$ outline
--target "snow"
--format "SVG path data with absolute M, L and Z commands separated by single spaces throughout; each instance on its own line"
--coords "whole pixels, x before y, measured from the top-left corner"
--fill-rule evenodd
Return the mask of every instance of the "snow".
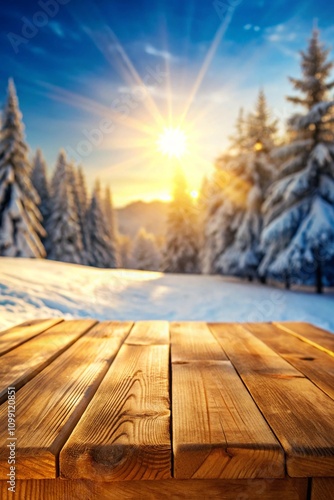
M 321 122 L 323 117 L 327 114 L 334 105 L 334 100 L 329 102 L 320 102 L 314 105 L 310 111 L 304 116 L 300 116 L 298 120 L 298 115 L 296 115 L 296 125 L 298 129 L 303 128 L 307 128 L 311 124 L 317 124 Z M 316 86 L 319 82 L 314 82 Z
M 272 155 L 274 159 L 279 159 L 283 160 L 302 153 L 309 147 L 312 146 L 312 141 L 309 139 L 305 140 L 297 140 L 284 146 L 282 146 L 273 151 Z
M 294 320 L 310 322 L 334 332 L 334 317 L 332 313 L 334 305 L 334 294 L 318 295 L 309 292 L 289 291 L 253 283 L 244 282 L 219 276 L 178 275 L 126 270 L 104 270 L 75 265 L 36 259 L 24 259 L 0 258 L 0 330 L 30 319 L 53 317 L 76 318 L 95 318 L 99 320 L 152 320 L 161 319 L 173 321 L 189 320 L 193 321 L 250 322 Z
M 320 167 L 322 167 L 328 163 L 331 163 L 332 160 L 330 152 L 328 148 L 325 144 L 319 142 L 313 150 L 310 156 L 317 162 Z
M 287 247 L 274 261 L 269 267 L 269 271 L 275 275 L 280 273 L 282 268 L 287 268 L 287 261 L 297 269 L 301 269 L 304 263 L 314 261 L 313 253 L 320 255 L 321 246 L 325 244 L 326 251 L 323 256 L 325 261 L 329 261 L 333 258 L 334 250 L 332 243 L 334 239 L 334 214 L 327 202 L 316 196 L 309 213 L 303 220 L 291 241 Z M 308 273 L 313 276 L 314 272 Z

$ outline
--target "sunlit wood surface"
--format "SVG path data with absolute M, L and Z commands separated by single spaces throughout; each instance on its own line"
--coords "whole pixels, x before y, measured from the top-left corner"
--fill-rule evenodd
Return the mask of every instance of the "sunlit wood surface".
M 9 449 L 7 388 L 15 387 L 16 499 L 166 499 L 292 499 L 329 500 L 334 482 L 334 368 L 333 335 L 306 323 L 170 323 L 162 321 L 132 322 L 98 322 L 94 320 L 45 320 L 27 322 L 0 333 L 0 469 L 0 499 L 14 498 L 8 490 Z

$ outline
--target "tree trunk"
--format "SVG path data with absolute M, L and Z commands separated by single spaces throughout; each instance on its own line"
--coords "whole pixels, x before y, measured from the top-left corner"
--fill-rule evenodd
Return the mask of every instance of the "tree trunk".
M 317 266 L 316 273 L 316 289 L 318 294 L 322 294 L 323 292 L 322 273 L 321 265 L 319 261 Z

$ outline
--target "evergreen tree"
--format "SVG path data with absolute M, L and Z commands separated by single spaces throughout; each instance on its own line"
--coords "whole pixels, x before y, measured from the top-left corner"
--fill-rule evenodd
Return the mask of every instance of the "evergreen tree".
M 87 253 L 89 249 L 89 235 L 87 223 L 88 197 L 86 179 L 83 170 L 80 165 L 77 170 L 77 177 L 76 175 L 77 185 L 76 183 L 77 191 L 78 215 L 81 229 L 82 233 L 83 245 L 85 252 L 86 257 L 85 259 L 87 263 L 88 259 Z
M 247 150 L 255 150 L 263 152 L 270 153 L 275 146 L 275 141 L 277 133 L 278 121 L 272 117 L 272 113 L 268 106 L 266 97 L 262 88 L 259 92 L 255 107 L 255 111 L 249 114 L 246 129 L 246 138 Z M 268 177 L 268 169 L 264 165 L 264 171 L 260 173 L 264 176 L 263 182 L 271 183 L 272 178 L 271 173 L 271 169 L 269 169 L 269 180 Z
M 244 109 L 240 108 L 236 122 L 235 127 L 235 133 L 229 137 L 230 143 L 230 150 L 232 153 L 241 154 L 246 150 L 248 145 L 247 128 L 248 125 L 244 115 Z
M 106 226 L 106 222 L 102 207 L 100 188 L 99 182 L 96 183 L 91 201 L 87 214 L 87 225 L 89 233 L 89 244 L 88 261 L 91 266 L 102 268 L 116 268 L 115 249 L 114 242 L 111 240 L 109 232 Z
M 32 178 L 32 182 L 39 196 L 40 200 L 39 204 L 39 208 L 43 218 L 43 226 L 46 227 L 49 215 L 50 215 L 50 193 L 48 180 L 47 173 L 47 167 L 41 150 L 37 148 L 33 163 Z
M 51 214 L 48 221 L 47 230 L 48 236 L 46 244 L 49 259 L 59 261 L 71 263 L 82 264 L 83 246 L 77 210 L 75 203 L 73 186 L 72 181 L 72 172 L 71 167 L 68 163 L 64 151 L 60 151 L 51 184 Z
M 207 219 L 207 208 L 208 200 L 210 196 L 211 187 L 212 183 L 209 177 L 205 176 L 202 181 L 196 205 L 199 240 L 199 271 L 203 273 L 205 258 L 205 251 L 206 247 L 205 236 L 205 231 Z
M 201 248 L 201 268 L 203 273 L 208 274 L 216 274 L 218 271 L 218 260 L 223 250 L 231 241 L 232 224 L 230 224 L 232 218 L 232 214 L 230 210 L 231 204 L 226 194 L 227 187 L 232 185 L 231 176 L 228 170 L 230 159 L 230 155 L 224 155 L 217 160 L 213 176 L 205 187 L 205 191 L 201 196 L 201 200 L 203 223 L 202 228 L 203 236 Z
M 142 227 L 138 232 L 134 241 L 132 255 L 132 263 L 134 269 L 152 271 L 159 271 L 161 264 L 161 255 L 158 248 L 155 238 L 153 234 L 149 233 Z
M 0 255 L 11 257 L 45 257 L 45 251 L 40 239 L 46 234 L 41 224 L 42 216 L 37 206 L 41 202 L 38 195 L 30 180 L 31 170 L 31 165 L 28 159 L 28 148 L 24 139 L 24 127 L 22 123 L 22 116 L 20 111 L 14 83 L 10 79 L 8 89 L 8 96 L 3 116 L 0 139 Z
M 196 273 L 199 269 L 199 254 L 196 215 L 192 200 L 188 192 L 186 181 L 183 172 L 179 169 L 176 173 L 174 181 L 174 188 L 173 199 L 170 205 L 170 209 L 167 220 L 167 228 L 164 255 L 163 269 L 165 272 L 180 273 Z
M 81 210 L 83 214 L 85 214 L 88 208 L 88 198 L 86 182 L 85 176 L 83 170 L 81 166 L 79 166 L 77 170 L 77 176 L 78 194 L 78 198 L 80 206 L 80 210 Z
M 80 235 L 82 242 L 82 251 L 80 257 L 80 263 L 87 266 L 88 260 L 88 242 L 89 238 L 86 219 L 87 205 L 87 193 L 84 175 L 81 168 L 76 168 L 72 163 L 68 163 L 68 177 L 69 187 L 73 194 L 73 199 L 80 230 Z
M 238 218 L 238 227 L 231 244 L 220 257 L 218 266 L 223 274 L 230 274 L 251 279 L 257 277 L 257 270 L 262 256 L 260 242 L 263 223 L 263 219 L 261 210 L 266 192 L 273 179 L 275 171 L 275 166 L 271 158 L 271 154 L 275 144 L 275 138 L 277 131 L 277 121 L 272 119 L 271 114 L 268 108 L 264 93 L 261 89 L 259 93 L 254 113 L 250 113 L 246 126 L 247 130 L 243 135 L 242 147 L 236 161 L 242 165 L 244 184 L 242 188 L 245 198 L 245 204 Z
M 215 273 L 231 275 L 238 274 L 238 264 L 234 258 L 233 251 L 231 252 L 236 241 L 238 231 L 240 227 L 247 208 L 247 198 L 249 190 L 249 184 L 247 166 L 248 168 L 248 159 L 246 154 L 226 157 L 225 163 L 221 161 L 217 164 L 222 170 L 220 174 L 223 180 L 221 182 L 223 188 L 221 195 L 221 204 L 217 210 L 214 219 L 210 223 L 215 229 L 217 233 L 219 244 L 217 248 L 217 253 L 214 270 Z
M 112 196 L 111 191 L 108 185 L 105 190 L 105 194 L 103 202 L 104 208 L 104 213 L 106 221 L 106 228 L 112 243 L 115 249 L 115 255 L 116 267 L 118 267 L 119 260 L 118 237 L 117 225 L 115 212 L 113 207 Z
M 260 268 L 261 275 L 285 280 L 288 287 L 292 280 L 316 285 L 318 293 L 322 291 L 323 285 L 334 285 L 333 265 L 334 261 L 334 136 L 332 111 L 334 103 L 329 101 L 329 91 L 334 88 L 334 82 L 328 80 L 334 63 L 328 61 L 329 52 L 320 44 L 318 31 L 314 31 L 307 50 L 301 53 L 302 79 L 290 78 L 294 87 L 302 95 L 287 98 L 292 102 L 305 108 L 304 114 L 293 115 L 289 125 L 295 130 L 295 136 L 288 145 L 278 151 L 277 156 L 282 163 L 277 181 L 272 186 L 264 206 L 265 220 L 265 228 L 263 232 L 262 243 L 266 253 Z
M 111 193 L 110 188 L 108 185 L 105 189 L 105 193 L 103 202 L 104 208 L 104 212 L 106 220 L 107 228 L 110 235 L 111 236 L 115 236 L 116 231 L 115 224 L 115 218 L 113 208 L 112 197 Z

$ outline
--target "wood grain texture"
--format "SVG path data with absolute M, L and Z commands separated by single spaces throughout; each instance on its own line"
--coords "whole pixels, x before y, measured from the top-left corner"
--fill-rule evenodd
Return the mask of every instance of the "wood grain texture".
M 284 453 L 248 392 L 230 362 L 226 361 L 204 361 L 172 365 L 172 374 L 174 477 L 178 479 L 245 478 L 284 477 L 285 469 Z
M 31 379 L 78 339 L 81 336 L 96 324 L 96 321 L 90 320 L 71 320 L 59 324 L 33 338 L 27 342 L 8 352 L 1 357 L 0 370 L 0 378 L 1 382 L 0 393 L 0 403 L 5 401 L 8 386 L 14 386 L 17 390 L 23 385 Z
M 174 322 L 170 324 L 171 344 L 171 354 L 173 363 L 178 362 L 201 360 L 227 360 L 227 358 L 221 347 L 210 331 L 206 323 L 185 322 L 179 323 Z
M 133 345 L 169 345 L 169 326 L 168 322 L 164 321 L 139 321 L 135 323 L 135 324 L 130 334 L 126 340 L 126 344 Z
M 271 324 L 263 324 L 254 323 L 244 325 L 248 330 L 274 350 L 288 362 L 301 372 L 328 395 L 334 400 L 334 359 L 318 349 L 298 338 L 293 336 Z
M 305 342 L 310 344 L 322 351 L 323 351 L 332 356 L 334 356 L 334 335 L 322 329 L 308 323 L 298 322 L 274 322 L 273 324 L 282 329 L 286 332 L 299 338 Z
M 312 478 L 311 500 L 331 500 L 334 495 L 334 478 Z
M 290 365 L 259 339 L 255 337 L 242 326 L 229 324 L 212 324 L 210 327 L 226 352 L 286 452 L 287 473 L 293 477 L 301 477 L 334 476 L 334 401 Z
M 130 330 L 132 323 L 115 323 L 108 322 L 99 324 L 78 340 L 54 361 L 21 389 L 16 396 L 16 418 L 18 423 L 16 433 L 18 447 L 16 451 L 16 478 L 21 479 L 33 479 L 56 478 L 58 453 L 83 413 L 123 342 Z M 0 479 L 7 479 L 8 467 L 8 448 L 6 448 L 7 428 L 7 403 L 0 406 Z
M 307 500 L 307 479 L 285 478 L 287 479 L 251 480 L 183 480 L 143 481 L 103 482 L 96 482 L 85 480 L 72 481 L 59 479 L 51 480 L 18 480 L 15 494 L 8 492 L 7 487 L 4 481 L 0 481 L 0 496 L 2 500 L 51 500 L 158 500 L 289 500 Z M 324 500 L 330 500 L 330 496 Z
M 169 430 L 170 420 L 168 366 L 169 348 L 163 345 L 145 346 L 123 345 L 91 402 L 60 454 L 60 473 L 62 477 L 74 479 L 83 478 L 101 481 L 148 479 L 164 479 L 171 477 L 171 446 Z
M 34 337 L 59 323 L 63 321 L 60 317 L 59 319 L 55 319 L 37 320 L 28 321 L 14 327 L 1 332 L 0 335 L 0 355 L 2 355 L 14 348 Z

